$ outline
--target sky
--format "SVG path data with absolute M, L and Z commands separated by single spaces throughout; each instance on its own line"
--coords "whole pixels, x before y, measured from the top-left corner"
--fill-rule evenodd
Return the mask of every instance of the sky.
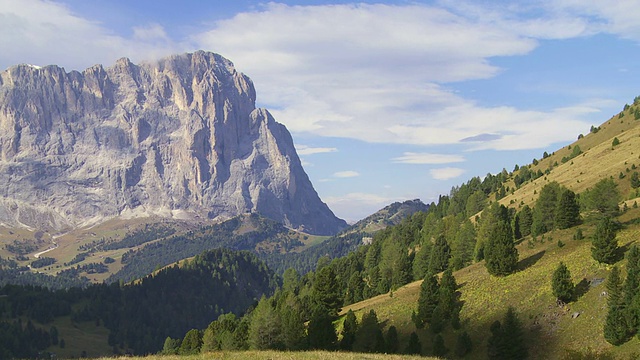
M 419 198 L 427 204 L 471 178 L 514 168 L 570 143 L 621 110 L 640 93 L 640 21 L 636 20 L 640 1 L 567 0 L 496 1 L 328 1 L 322 0 L 265 2 L 245 0 L 180 1 L 156 0 L 0 0 L 0 71 L 16 64 L 53 65 L 79 71 L 98 63 L 109 66 L 122 56 L 138 62 L 199 49 L 218 53 L 232 61 L 237 69 L 251 78 L 257 90 L 257 106 L 266 108 L 291 132 L 304 167 L 319 195 L 338 216 L 352 223 L 393 202 Z

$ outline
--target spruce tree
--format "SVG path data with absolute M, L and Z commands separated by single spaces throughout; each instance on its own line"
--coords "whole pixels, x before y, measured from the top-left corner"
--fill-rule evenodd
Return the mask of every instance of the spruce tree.
M 492 236 L 485 245 L 485 266 L 490 274 L 496 276 L 505 276 L 510 274 L 515 271 L 518 260 L 518 252 L 515 246 L 512 235 L 511 228 L 507 222 L 503 220 L 499 220 L 492 232 Z
M 457 357 L 463 357 L 467 354 L 472 351 L 472 342 L 471 338 L 465 330 L 457 336 L 456 344 L 454 352 Z
M 432 347 L 433 351 L 433 355 L 437 357 L 443 357 L 448 351 L 444 343 L 444 341 L 443 337 L 439 334 L 437 334 L 433 339 L 433 343 Z
M 361 322 L 356 333 L 355 340 L 353 344 L 353 351 L 367 353 L 380 353 L 384 352 L 385 346 L 384 338 L 381 329 L 377 316 L 377 315 L 373 309 L 364 314 Z
M 552 290 L 554 295 L 557 299 L 567 303 L 571 301 L 573 297 L 575 287 L 571 278 L 571 275 L 566 265 L 562 261 L 560 263 L 554 272 L 552 278 Z
M 404 353 L 407 354 L 413 355 L 417 355 L 421 354 L 421 350 L 422 346 L 418 336 L 416 332 L 412 332 L 410 336 L 409 341 L 405 349 Z
M 591 250 L 592 256 L 595 260 L 601 263 L 613 264 L 617 260 L 618 242 L 616 238 L 616 226 L 609 217 L 603 217 L 598 223 L 593 237 Z
M 340 286 L 333 268 L 329 266 L 325 266 L 316 273 L 312 289 L 312 296 L 315 306 L 319 308 L 320 311 L 325 313 L 332 319 L 336 318 L 342 305 L 342 293 L 340 289 Z
M 343 325 L 342 333 L 342 338 L 340 341 L 340 347 L 342 350 L 351 351 L 353 344 L 355 340 L 355 336 L 358 329 L 358 325 L 356 317 L 351 308 L 347 313 Z
M 605 319 L 604 332 L 604 337 L 606 341 L 614 345 L 620 345 L 628 340 L 628 328 L 626 323 L 624 298 L 622 292 L 622 281 L 620 277 L 620 273 L 618 268 L 614 266 L 609 275 L 607 282 L 608 299 L 607 300 L 607 314 Z
M 202 344 L 202 339 L 200 331 L 197 329 L 192 329 L 187 332 L 180 346 L 179 351 L 179 355 L 191 355 L 196 354 L 200 352 L 200 348 Z
M 385 352 L 388 353 L 393 354 L 398 353 L 399 349 L 399 344 L 398 333 L 396 327 L 392 325 L 387 331 L 385 339 Z
M 555 212 L 560 191 L 560 186 L 557 182 L 553 182 L 546 185 L 541 189 L 540 194 L 536 202 L 533 212 L 532 234 L 537 235 L 543 234 L 553 229 L 554 223 Z
M 532 225 L 533 221 L 533 214 L 531 209 L 528 205 L 524 205 L 520 211 L 517 216 L 520 234 L 523 238 L 531 234 Z
M 629 250 L 627 254 L 627 276 L 624 282 L 623 288 L 624 298 L 624 302 L 627 306 L 627 310 L 626 319 L 629 330 L 633 333 L 637 332 L 640 320 L 640 295 L 640 249 L 635 243 Z
M 491 335 L 488 340 L 487 349 L 489 359 L 506 360 L 515 360 L 526 359 L 528 356 L 528 350 L 526 346 L 524 335 L 521 324 L 514 309 L 510 306 L 502 322 L 496 320 L 490 327 Z
M 561 190 L 559 198 L 556 205 L 555 214 L 555 227 L 559 229 L 566 229 L 574 226 L 579 223 L 580 211 L 579 205 L 576 199 L 576 194 L 572 191 L 566 188 Z
M 331 350 L 335 349 L 337 341 L 337 337 L 332 317 L 318 309 L 316 309 L 312 315 L 308 325 L 307 334 L 308 344 L 310 349 L 327 350 Z
M 443 271 L 447 269 L 449 262 L 450 255 L 451 251 L 449 246 L 444 235 L 439 235 L 436 239 L 430 255 L 429 271 L 433 273 L 438 273 Z
M 434 274 L 430 273 L 425 278 L 422 283 L 419 296 L 417 313 L 413 313 L 412 319 L 418 329 L 422 329 L 425 325 L 431 321 L 435 309 L 439 301 L 439 285 L 438 280 Z

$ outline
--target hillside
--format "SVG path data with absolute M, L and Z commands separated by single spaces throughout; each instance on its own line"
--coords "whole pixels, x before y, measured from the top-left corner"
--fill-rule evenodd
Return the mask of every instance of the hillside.
M 536 359 L 561 358 L 570 350 L 581 352 L 591 349 L 612 354 L 617 358 L 636 358 L 640 352 L 640 342 L 634 338 L 620 346 L 614 346 L 605 341 L 603 334 L 607 305 L 607 294 L 604 282 L 613 266 L 598 263 L 591 256 L 591 237 L 595 228 L 595 219 L 588 213 L 582 213 L 583 224 L 564 230 L 554 230 L 537 237 L 527 236 L 518 244 L 519 260 L 516 273 L 505 277 L 489 276 L 483 260 L 454 272 L 463 305 L 460 315 L 464 330 L 468 331 L 473 341 L 473 351 L 466 358 L 486 358 L 487 340 L 491 334 L 489 327 L 496 320 L 501 320 L 508 306 L 516 308 L 523 326 L 530 357 Z M 591 188 L 601 179 L 613 179 L 623 197 L 622 213 L 618 218 L 623 227 L 616 236 L 622 252 L 640 240 L 640 211 L 635 204 L 640 201 L 638 189 L 632 188 L 630 179 L 640 166 L 640 122 L 635 115 L 640 105 L 637 98 L 634 104 L 571 144 L 566 146 L 507 175 L 503 185 L 505 194 L 499 202 L 520 211 L 524 205 L 533 207 L 544 185 L 555 181 L 579 194 Z M 410 318 L 416 308 L 422 281 L 415 281 L 389 293 L 347 306 L 342 311 L 354 310 L 360 316 L 373 308 L 386 326 L 395 325 L 404 337 L 417 329 Z M 551 275 L 561 261 L 566 264 L 577 287 L 578 299 L 566 305 L 558 305 L 551 291 Z M 443 333 L 446 347 L 454 349 L 457 332 L 450 327 Z M 429 330 L 418 330 L 422 343 L 431 345 L 433 337 Z M 538 174 L 536 178 L 522 182 L 515 178 L 527 172 Z M 626 262 L 620 255 L 616 264 L 624 274 Z M 578 227 L 584 233 L 584 239 L 574 240 Z M 488 196 L 490 201 L 500 196 L 497 191 Z M 431 352 L 428 345 L 425 353 Z
M 428 210 L 428 206 L 418 199 L 401 202 L 396 202 L 384 207 L 375 213 L 359 221 L 342 231 L 341 234 L 347 234 L 355 232 L 362 232 L 371 234 L 390 226 L 396 225 L 406 218 L 419 211 L 424 212 Z

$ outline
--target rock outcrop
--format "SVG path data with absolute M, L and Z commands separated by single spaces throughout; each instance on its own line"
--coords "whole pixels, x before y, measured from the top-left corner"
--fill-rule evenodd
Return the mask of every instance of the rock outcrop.
M 96 65 L 81 72 L 68 72 L 57 66 L 36 67 L 29 65 L 18 65 L 0 73 L 0 184 L 0 224 L 59 230 L 91 225 L 115 217 L 159 216 L 185 218 L 224 219 L 248 212 L 256 212 L 294 228 L 314 234 L 333 234 L 346 225 L 321 201 L 302 167 L 289 132 L 265 110 L 255 108 L 255 92 L 251 79 L 236 71 L 231 62 L 216 54 L 200 51 L 194 53 L 172 56 L 152 63 L 134 64 L 124 57 L 108 68 Z

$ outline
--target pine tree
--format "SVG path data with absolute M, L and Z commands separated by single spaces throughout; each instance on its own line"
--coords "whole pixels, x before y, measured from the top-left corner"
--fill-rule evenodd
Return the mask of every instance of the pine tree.
M 444 341 L 443 337 L 439 334 L 437 334 L 433 339 L 433 343 L 432 347 L 433 351 L 433 355 L 437 357 L 443 357 L 448 351 L 444 343 Z
M 609 217 L 616 216 L 619 212 L 619 204 L 621 196 L 616 183 L 611 179 L 607 178 L 601 180 L 595 184 L 593 189 L 589 190 L 584 193 L 585 201 L 588 209 L 596 210 L 602 217 Z
M 272 300 L 267 298 L 263 295 L 258 304 L 252 313 L 250 326 L 248 330 L 248 341 L 251 348 L 256 350 L 275 349 L 280 347 L 282 342 L 282 335 L 281 320 L 276 311 L 272 305 Z
M 292 350 L 301 350 L 304 346 L 305 340 L 304 336 L 305 332 L 304 320 L 302 317 L 302 308 L 296 296 L 292 293 L 288 293 L 283 303 L 279 307 L 279 316 L 281 323 L 282 342 L 285 349 Z
M 457 336 L 455 351 L 454 351 L 456 356 L 462 358 L 472 350 L 472 342 L 471 338 L 465 330 Z
M 433 273 L 438 273 L 443 271 L 447 269 L 449 263 L 450 253 L 451 251 L 449 246 L 444 235 L 439 235 L 436 239 L 430 255 L 429 271 Z
M 616 261 L 618 249 L 618 243 L 616 237 L 616 227 L 609 217 L 603 217 L 598 223 L 593 237 L 591 250 L 592 256 L 595 260 L 601 263 L 613 264 Z
M 520 234 L 523 238 L 531 234 L 532 225 L 533 221 L 533 214 L 531 209 L 528 205 L 524 205 L 518 214 L 517 218 L 519 226 Z
M 309 321 L 307 338 L 308 338 L 309 349 L 317 349 L 332 350 L 336 347 L 337 337 L 333 322 L 333 318 L 320 310 L 316 310 Z
M 192 329 L 187 332 L 180 346 L 179 351 L 179 355 L 191 355 L 196 354 L 200 352 L 200 348 L 202 344 L 202 340 L 200 331 L 196 329 Z
M 427 274 L 421 285 L 420 295 L 419 295 L 417 312 L 411 317 L 418 329 L 422 329 L 425 325 L 431 321 L 435 309 L 439 301 L 439 287 L 438 280 L 434 274 Z
M 340 285 L 337 280 L 336 275 L 332 267 L 326 266 L 317 271 L 313 284 L 312 291 L 312 295 L 314 303 L 319 309 L 321 311 L 325 313 L 331 318 L 336 318 L 342 305 L 342 294 L 340 289 Z
M 604 332 L 604 337 L 606 341 L 614 345 L 620 345 L 628 340 L 628 329 L 625 318 L 625 309 L 624 298 L 622 292 L 622 282 L 618 268 L 614 266 L 609 275 L 607 282 L 607 288 L 608 294 L 607 305 L 608 311 L 605 319 Z
M 553 182 L 546 185 L 541 189 L 540 194 L 536 202 L 533 212 L 532 234 L 537 235 L 543 234 L 553 229 L 555 212 L 560 191 L 560 186 L 557 182 Z
M 384 339 L 377 316 L 374 310 L 370 310 L 369 313 L 365 313 L 362 318 L 362 320 L 356 332 L 355 341 L 353 344 L 353 352 L 374 353 L 380 353 L 384 352 L 385 344 Z
M 566 188 L 561 190 L 559 198 L 556 205 L 554 222 L 555 220 L 555 227 L 559 229 L 566 229 L 574 226 L 579 223 L 580 211 L 579 205 L 576 199 L 576 194 L 572 191 Z
M 511 228 L 507 222 L 503 220 L 499 220 L 492 233 L 492 237 L 487 241 L 485 249 L 485 266 L 490 274 L 496 276 L 505 276 L 510 274 L 515 271 L 518 260 L 518 252 L 515 246 L 512 235 Z
M 396 327 L 392 325 L 387 331 L 385 339 L 385 352 L 387 353 L 394 354 L 398 352 L 399 350 L 399 344 L 398 333 Z
M 637 333 L 640 320 L 640 249 L 635 243 L 629 250 L 627 254 L 627 276 L 624 282 L 623 288 L 624 302 L 627 306 L 626 321 L 630 331 L 633 333 Z
M 342 350 L 351 351 L 353 344 L 355 340 L 355 336 L 358 329 L 358 325 L 356 317 L 351 308 L 347 313 L 343 325 L 342 333 L 342 338 L 340 341 L 340 347 Z
M 417 355 L 421 354 L 421 352 L 422 346 L 418 336 L 415 332 L 412 332 L 410 336 L 409 341 L 405 349 L 404 353 L 407 354 L 413 355 Z
M 573 297 L 574 293 L 574 285 L 572 280 L 571 275 L 566 265 L 562 261 L 560 263 L 554 272 L 552 278 L 552 290 L 554 295 L 557 299 L 567 303 L 571 301 Z
M 526 359 L 528 356 L 528 350 L 526 346 L 524 335 L 521 324 L 514 309 L 510 306 L 502 322 L 496 321 L 491 325 L 490 330 L 492 334 L 488 340 L 487 349 L 489 358 L 500 360 L 513 360 Z

